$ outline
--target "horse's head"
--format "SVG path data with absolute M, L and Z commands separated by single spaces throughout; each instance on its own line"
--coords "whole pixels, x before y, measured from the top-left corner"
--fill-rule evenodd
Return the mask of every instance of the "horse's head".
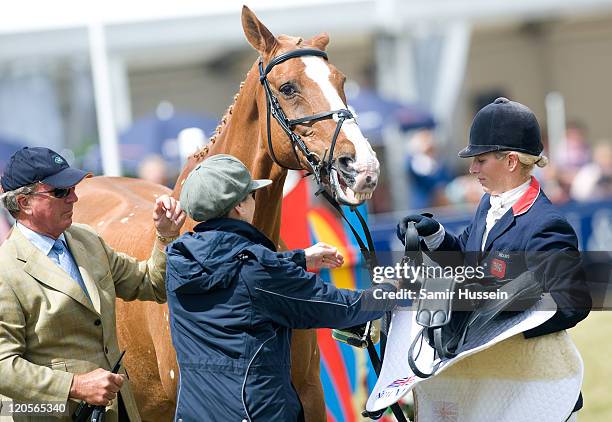
M 345 76 L 328 61 L 324 52 L 330 38 L 324 33 L 307 40 L 286 36 L 275 37 L 245 5 L 242 12 L 242 24 L 247 40 L 259 52 L 261 59 L 260 72 L 262 84 L 257 100 L 260 117 L 260 137 L 268 142 L 268 153 L 277 164 L 287 168 L 299 168 L 312 171 L 329 193 L 342 203 L 350 205 L 357 205 L 370 198 L 377 184 L 380 170 L 376 155 L 347 108 L 344 87 Z M 268 115 L 268 119 L 261 117 Z

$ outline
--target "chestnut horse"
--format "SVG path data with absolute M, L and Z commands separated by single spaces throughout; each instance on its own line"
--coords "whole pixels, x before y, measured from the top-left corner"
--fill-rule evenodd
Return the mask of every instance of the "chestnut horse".
M 311 154 L 310 160 L 293 144 L 276 120 L 267 118 L 267 98 L 256 61 L 250 70 L 211 140 L 210 144 L 189 158 L 176 183 L 172 196 L 178 199 L 184 179 L 197 164 L 208 156 L 219 153 L 233 154 L 246 164 L 254 178 L 274 180 L 272 185 L 257 192 L 254 224 L 278 245 L 279 241 L 280 218 L 283 187 L 288 168 L 312 169 L 312 157 L 331 164 L 328 172 L 321 175 L 320 182 L 327 192 L 345 203 L 356 205 L 371 197 L 379 176 L 379 164 L 371 147 L 351 117 L 339 123 L 337 115 L 292 124 L 290 129 L 303 140 Z M 292 56 L 271 68 L 267 76 L 269 87 L 288 119 L 296 119 L 336 110 L 347 110 L 343 86 L 345 76 L 318 53 L 325 50 L 329 40 L 325 32 L 308 40 L 284 35 L 275 37 L 245 5 L 242 11 L 242 24 L 247 40 L 259 53 L 265 67 L 275 57 L 294 50 L 311 49 L 311 54 Z M 170 337 L 167 306 L 148 302 L 124 302 L 119 300 L 116 307 L 118 336 L 121 347 L 128 350 L 124 360 L 143 420 L 171 420 L 174 414 L 178 372 L 176 358 Z M 139 259 L 146 259 L 151 251 L 155 235 L 151 217 L 152 204 L 156 197 L 170 191 L 162 186 L 136 179 L 104 177 L 96 177 L 82 182 L 78 187 L 79 202 L 75 206 L 75 221 L 86 223 L 96 229 L 110 245 Z M 314 330 L 294 330 L 292 344 L 292 380 L 303 404 L 307 421 L 326 421 L 325 406 L 319 375 L 319 353 Z M 332 138 L 336 140 L 330 162 L 330 145 Z M 183 230 L 190 230 L 195 224 L 189 220 Z

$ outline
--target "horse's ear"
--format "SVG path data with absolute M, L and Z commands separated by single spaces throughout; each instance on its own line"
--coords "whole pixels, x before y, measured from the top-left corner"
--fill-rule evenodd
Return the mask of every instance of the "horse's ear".
M 325 50 L 329 42 L 329 35 L 325 32 L 311 38 L 311 39 L 306 41 L 306 44 L 309 44 L 316 48 L 317 48 L 323 51 Z
M 243 5 L 242 12 L 242 24 L 245 35 L 249 43 L 261 54 L 270 53 L 276 46 L 278 42 L 272 33 L 263 25 L 252 11 L 245 5 Z

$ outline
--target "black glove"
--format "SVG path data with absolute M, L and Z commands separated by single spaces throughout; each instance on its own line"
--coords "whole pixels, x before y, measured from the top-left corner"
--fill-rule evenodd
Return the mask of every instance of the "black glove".
M 425 213 L 420 215 L 416 214 L 407 216 L 401 219 L 396 228 L 396 234 L 400 241 L 404 244 L 408 222 L 414 222 L 418 233 L 421 236 L 428 236 L 437 232 L 440 228 L 440 224 L 432 218 L 432 214 Z

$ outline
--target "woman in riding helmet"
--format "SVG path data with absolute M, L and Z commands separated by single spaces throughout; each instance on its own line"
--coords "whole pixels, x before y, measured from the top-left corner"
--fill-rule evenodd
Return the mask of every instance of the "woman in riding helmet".
M 402 219 L 397 226 L 397 236 L 403 243 L 408 222 L 414 222 L 422 241 L 423 248 L 428 251 L 455 251 L 453 259 L 446 254 L 444 259 L 458 265 L 484 268 L 485 278 L 498 283 L 515 278 L 526 271 L 533 271 L 546 292 L 550 293 L 557 306 L 556 314 L 543 324 L 523 333 L 527 339 L 571 328 L 587 316 L 591 307 L 591 300 L 578 254 L 578 241 L 574 230 L 541 190 L 539 182 L 531 174 L 535 166 L 544 167 L 549 160 L 541 154 L 543 149 L 539 125 L 533 111 L 521 104 L 501 97 L 478 111 L 471 126 L 469 145 L 457 155 L 472 160 L 469 171 L 480 183 L 485 191 L 471 224 L 458 236 L 451 234 L 436 220 L 424 215 L 410 215 Z M 572 413 L 583 407 L 581 395 L 575 404 Z

